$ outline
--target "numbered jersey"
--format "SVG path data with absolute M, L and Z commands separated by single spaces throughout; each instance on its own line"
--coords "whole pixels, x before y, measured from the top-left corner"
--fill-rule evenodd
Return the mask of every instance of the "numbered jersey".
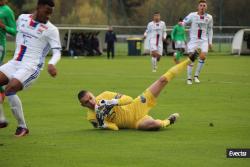
M 208 41 L 210 45 L 211 43 L 212 45 L 213 29 L 213 20 L 212 16 L 208 14 L 200 15 L 199 16 L 197 12 L 193 12 L 186 16 L 184 20 L 183 19 L 184 25 L 191 24 L 190 31 L 190 40 L 192 41 L 199 40 Z
M 15 54 L 13 59 L 16 61 L 19 61 L 32 66 L 35 67 L 41 68 L 44 64 L 45 58 L 48 53 L 50 49 L 61 49 L 61 45 L 60 41 L 59 32 L 57 28 L 51 23 L 49 21 L 45 24 L 36 21 L 32 19 L 32 15 L 30 14 L 24 14 L 20 15 L 17 21 L 17 26 L 16 47 Z

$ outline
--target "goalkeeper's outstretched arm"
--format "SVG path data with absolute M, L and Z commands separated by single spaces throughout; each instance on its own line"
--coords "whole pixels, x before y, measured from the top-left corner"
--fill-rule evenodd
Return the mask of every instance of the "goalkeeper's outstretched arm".
M 99 102 L 103 105 L 107 105 L 120 106 L 127 105 L 133 102 L 133 98 L 129 96 L 120 94 L 119 93 L 109 92 L 104 92 L 107 93 L 112 94 L 112 98 L 110 99 L 106 99 L 104 95 L 103 99 Z

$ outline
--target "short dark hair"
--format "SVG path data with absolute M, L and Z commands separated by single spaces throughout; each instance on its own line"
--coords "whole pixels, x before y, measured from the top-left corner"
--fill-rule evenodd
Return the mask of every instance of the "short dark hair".
M 37 6 L 38 5 L 47 5 L 51 7 L 54 7 L 55 5 L 54 0 L 38 0 Z
M 160 14 L 160 12 L 158 11 L 156 11 L 152 14 L 155 15 Z
M 78 96 L 78 100 L 79 100 L 84 97 L 87 93 L 89 91 L 84 90 L 80 90 L 82 91 L 79 91 Z
M 183 21 L 183 18 L 181 17 L 180 16 L 179 21 Z
M 206 0 L 199 0 L 199 4 L 202 3 L 207 3 Z

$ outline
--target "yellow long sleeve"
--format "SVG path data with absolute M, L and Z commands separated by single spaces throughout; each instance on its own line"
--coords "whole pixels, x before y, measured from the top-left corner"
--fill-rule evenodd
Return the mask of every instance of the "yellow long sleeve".
M 133 100 L 133 98 L 129 96 L 114 92 L 108 91 L 106 91 L 96 97 L 96 99 L 97 101 L 102 100 L 109 100 L 116 99 L 118 100 L 118 104 L 117 105 L 119 106 L 126 105 L 130 104 Z
M 132 97 L 125 95 L 121 95 L 121 96 L 118 100 L 118 106 L 127 105 L 131 103 L 132 103 L 133 99 Z
M 106 121 L 103 123 L 105 124 L 105 128 L 104 129 L 114 130 L 115 131 L 119 130 L 118 126 L 114 123 Z

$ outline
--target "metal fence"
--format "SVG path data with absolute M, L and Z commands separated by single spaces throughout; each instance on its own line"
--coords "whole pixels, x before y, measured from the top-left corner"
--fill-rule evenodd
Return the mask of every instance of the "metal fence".
M 213 45 L 213 51 L 216 52 L 226 53 L 230 54 L 231 52 L 233 38 L 236 32 L 240 30 L 241 29 L 249 29 L 250 27 L 234 26 L 215 26 L 214 28 Z M 114 31 L 117 35 L 118 40 L 116 50 L 117 54 L 121 54 L 124 55 L 128 54 L 128 51 L 127 38 L 134 37 L 143 37 L 144 32 L 146 28 L 145 26 L 120 26 L 114 25 L 113 27 Z M 69 33 L 77 31 L 78 32 L 83 32 L 100 31 L 100 35 L 99 38 L 102 49 L 106 50 L 105 49 L 106 47 L 104 43 L 104 35 L 107 30 L 107 25 L 92 26 L 88 25 L 86 26 L 60 25 L 56 25 L 59 27 L 61 38 L 62 44 L 66 45 L 65 44 L 65 33 Z M 9 44 L 10 45 L 6 47 L 8 52 L 12 52 L 15 48 L 14 39 L 13 37 L 8 37 Z M 170 34 L 173 27 L 168 26 L 170 27 L 167 27 L 167 33 Z M 188 32 L 187 33 L 187 38 L 188 36 Z M 188 27 L 187 30 L 188 31 Z
M 226 53 L 230 54 L 231 52 L 233 38 L 236 32 L 240 30 L 241 29 L 245 29 L 250 28 L 250 27 L 236 26 L 225 26 L 219 27 L 221 26 L 215 26 L 213 30 L 214 31 L 213 40 L 213 51 L 216 52 Z M 118 34 L 118 42 L 121 44 L 125 45 L 127 37 L 142 37 L 146 27 L 142 26 L 112 26 L 114 27 L 114 31 Z M 127 48 L 125 47 L 118 46 L 121 53 L 122 52 L 127 52 Z M 170 34 L 173 27 L 167 27 L 167 33 Z M 187 33 L 187 38 L 188 36 L 188 32 Z M 188 31 L 188 27 L 187 30 Z

